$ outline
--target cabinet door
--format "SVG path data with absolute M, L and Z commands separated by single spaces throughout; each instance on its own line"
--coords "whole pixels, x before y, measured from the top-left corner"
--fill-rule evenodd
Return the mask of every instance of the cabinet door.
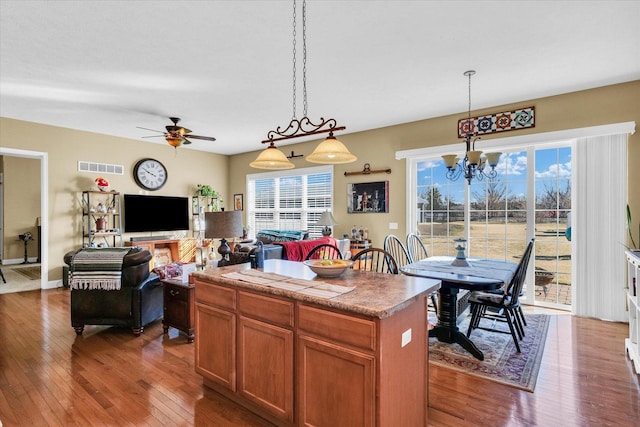
M 293 422 L 293 349 L 294 335 L 293 331 L 241 316 L 238 322 L 238 390 L 241 395 L 255 403 L 281 419 Z
M 298 340 L 298 385 L 298 404 L 300 416 L 299 425 L 310 426 L 375 426 L 375 361 L 373 356 L 306 336 L 300 336 Z
M 196 341 L 195 370 L 206 378 L 236 392 L 236 317 L 233 313 L 202 304 L 196 303 L 195 307 L 196 315 L 196 328 L 199 337 Z

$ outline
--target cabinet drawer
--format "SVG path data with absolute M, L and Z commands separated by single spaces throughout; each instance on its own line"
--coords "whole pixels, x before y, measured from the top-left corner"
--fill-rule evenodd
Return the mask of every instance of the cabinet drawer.
M 189 292 L 189 288 L 185 286 L 185 287 L 165 283 L 163 284 L 164 288 L 164 294 L 165 300 L 180 301 L 188 301 Z
M 375 324 L 373 321 L 332 312 L 300 304 L 298 310 L 298 330 L 302 330 L 319 337 L 323 337 L 334 342 L 338 342 L 354 346 L 365 350 L 374 351 L 376 343 L 375 340 Z
M 271 297 L 255 294 L 242 291 L 238 291 L 238 312 L 244 316 L 267 322 L 272 324 L 289 328 L 293 328 L 294 318 L 294 306 L 292 302 L 278 299 Z
M 197 302 L 222 308 L 231 310 L 235 310 L 236 306 L 236 290 L 225 287 L 197 280 L 195 282 L 195 297 Z

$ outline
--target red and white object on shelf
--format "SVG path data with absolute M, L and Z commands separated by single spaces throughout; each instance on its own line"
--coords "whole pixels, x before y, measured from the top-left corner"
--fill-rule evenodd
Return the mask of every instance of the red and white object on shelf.
M 97 186 L 100 191 L 108 191 L 110 185 L 108 180 L 102 177 L 99 177 L 95 179 L 95 182 Z

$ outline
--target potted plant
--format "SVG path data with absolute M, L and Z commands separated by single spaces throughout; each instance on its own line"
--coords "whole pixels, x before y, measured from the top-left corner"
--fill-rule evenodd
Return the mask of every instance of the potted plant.
M 209 211 L 219 211 L 220 207 L 223 202 L 221 198 L 219 193 L 213 189 L 210 185 L 197 184 L 196 191 L 196 195 L 200 197 L 206 197 L 210 198 L 209 205 Z

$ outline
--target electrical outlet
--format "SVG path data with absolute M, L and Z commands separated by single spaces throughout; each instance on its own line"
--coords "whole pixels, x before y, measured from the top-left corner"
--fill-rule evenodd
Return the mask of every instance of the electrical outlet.
M 407 344 L 411 342 L 412 336 L 412 330 L 410 327 L 409 329 L 402 333 L 402 340 L 401 347 L 405 347 Z

